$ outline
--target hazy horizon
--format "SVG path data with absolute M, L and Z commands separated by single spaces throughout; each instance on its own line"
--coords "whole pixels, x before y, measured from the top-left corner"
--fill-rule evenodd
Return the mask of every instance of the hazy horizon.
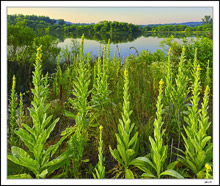
M 157 7 L 123 8 L 116 7 L 112 8 L 108 7 L 90 8 L 37 8 L 22 8 L 7 8 L 7 14 L 10 15 L 19 14 L 28 15 L 47 16 L 51 19 L 63 19 L 68 22 L 77 23 L 97 23 L 104 20 L 111 21 L 125 22 L 134 24 L 138 25 L 157 24 L 181 23 L 186 22 L 200 22 L 202 18 L 206 15 L 212 15 L 212 8 L 206 7 L 201 8 L 201 7 L 196 8 L 194 7 L 177 7 L 173 8 L 169 7 Z

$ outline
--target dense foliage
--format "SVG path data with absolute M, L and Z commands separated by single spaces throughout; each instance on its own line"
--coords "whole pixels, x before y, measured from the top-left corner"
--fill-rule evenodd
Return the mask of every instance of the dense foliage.
M 137 56 L 132 55 L 126 58 L 120 55 L 120 48 L 115 47 L 114 57 L 110 60 L 110 46 L 111 38 L 106 40 L 102 52 L 100 43 L 99 50 L 99 56 L 94 60 L 90 53 L 84 54 L 84 38 L 89 35 L 89 31 L 82 36 L 80 45 L 73 40 L 71 49 L 58 49 L 57 43 L 49 33 L 54 31 L 51 27 L 62 28 L 86 27 L 86 25 L 66 25 L 63 20 L 56 21 L 43 16 L 20 16 L 10 16 L 8 27 L 8 76 L 9 91 L 8 120 L 8 178 L 116 178 L 194 178 L 211 179 L 213 174 L 212 135 L 212 118 L 213 114 L 212 105 L 212 90 L 213 48 L 211 39 L 204 37 L 193 40 L 184 39 L 182 43 L 177 43 L 173 36 L 164 39 L 160 46 L 167 50 L 167 55 L 159 49 L 154 53 L 144 50 Z M 140 28 L 127 24 L 104 21 L 87 29 L 96 29 L 95 33 L 100 34 L 116 32 L 123 28 L 126 33 Z M 63 53 L 66 63 L 60 64 L 59 51 Z M 25 90 L 29 91 L 29 96 L 22 90 L 21 85 L 26 85 Z M 41 22 L 46 27 L 38 27 Z M 39 22 L 33 27 L 35 21 Z

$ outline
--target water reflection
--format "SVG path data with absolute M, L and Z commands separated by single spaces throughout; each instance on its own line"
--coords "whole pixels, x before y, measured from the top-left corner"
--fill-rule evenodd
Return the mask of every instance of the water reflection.
M 171 37 L 172 34 L 176 42 L 182 42 L 183 38 L 187 38 L 188 39 L 192 38 L 197 39 L 195 38 L 202 35 L 195 34 L 183 33 L 179 34 L 175 33 L 153 33 L 133 34 L 129 34 L 125 35 L 119 34 L 102 34 L 96 33 L 90 34 L 86 33 L 85 35 L 84 48 L 84 52 L 87 53 L 89 52 L 93 57 L 97 57 L 98 55 L 99 43 L 101 43 L 101 51 L 103 50 L 104 44 L 107 44 L 108 40 L 109 37 L 111 42 L 110 45 L 110 57 L 112 58 L 114 55 L 114 51 L 116 46 L 121 49 L 120 50 L 120 56 L 125 57 L 126 57 L 132 54 L 133 55 L 137 55 L 137 52 L 135 50 L 136 48 L 139 54 L 142 50 L 147 50 L 151 52 L 152 53 L 156 52 L 157 49 L 160 49 L 165 52 L 166 55 L 167 51 L 166 51 L 160 47 L 160 42 L 166 38 Z M 69 46 L 70 49 L 70 47 L 72 38 L 75 38 L 80 44 L 80 40 L 81 36 L 82 35 L 76 33 L 69 35 L 65 35 L 59 43 L 58 46 L 62 48 Z M 118 56 L 118 50 L 117 52 L 117 58 Z

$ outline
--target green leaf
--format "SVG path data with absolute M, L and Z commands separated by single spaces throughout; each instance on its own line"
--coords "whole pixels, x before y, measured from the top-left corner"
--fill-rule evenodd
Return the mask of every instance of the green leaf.
M 34 146 L 33 151 L 35 159 L 39 162 L 40 162 L 41 157 L 40 157 L 42 153 L 44 146 L 43 144 L 38 144 Z
M 144 173 L 140 176 L 144 177 L 151 178 L 156 178 L 153 174 L 147 173 Z
M 46 112 L 44 115 L 44 118 L 41 125 L 41 129 L 43 130 L 48 124 L 51 120 L 53 116 L 52 115 L 47 118 L 46 117 Z
M 64 109 L 64 114 L 67 118 L 68 117 L 72 119 L 75 119 L 76 118 L 76 114 L 75 116 L 72 112 L 65 110 Z
M 128 147 L 129 148 L 132 146 L 135 141 L 137 141 L 138 133 L 137 131 L 134 136 L 133 136 L 129 142 Z
M 179 179 L 184 179 L 184 177 L 182 176 L 177 172 L 173 170 L 167 170 L 163 172 L 160 174 L 160 176 L 164 175 L 168 175 Z
M 65 130 L 61 132 L 61 136 L 63 136 L 68 135 L 68 137 L 70 133 L 71 135 L 75 130 L 76 126 L 75 128 L 75 124 L 73 127 L 67 127 Z
M 22 124 L 25 129 L 35 137 L 36 140 L 36 135 L 34 130 L 32 130 L 34 129 L 29 126 L 23 123 L 24 124 Z
M 127 149 L 126 152 L 128 159 L 133 155 L 135 154 L 135 151 L 132 149 Z
M 148 163 L 151 167 L 155 169 L 156 172 L 157 170 L 153 163 L 146 157 L 139 157 L 135 159 Z
M 179 161 L 175 161 L 171 163 L 167 166 L 167 169 L 172 169 L 170 170 L 174 169 L 174 168 L 178 162 Z
M 48 170 L 46 168 L 44 171 L 43 170 L 39 176 L 41 178 L 45 178 L 48 172 Z
M 129 169 L 126 168 L 125 171 L 125 178 L 128 179 L 134 179 L 134 177 L 133 172 Z
M 11 149 L 12 153 L 12 155 L 10 154 L 8 154 L 8 159 L 14 162 L 15 163 L 28 168 L 29 169 L 36 175 L 38 174 L 38 170 L 40 167 L 39 163 L 35 160 L 34 160 L 31 158 L 30 157 L 24 150 L 18 147 L 13 146 Z
M 46 134 L 45 139 L 46 140 L 49 138 L 50 134 L 53 130 L 56 124 L 59 120 L 59 118 L 58 118 L 55 120 L 54 121 L 46 130 Z
M 35 141 L 33 137 L 25 130 L 21 128 L 18 130 L 14 132 L 21 138 L 21 139 L 29 149 L 32 153 L 33 152 L 33 148 L 35 144 Z
M 55 170 L 59 168 L 65 164 L 68 160 L 68 158 L 66 152 L 62 153 L 61 155 L 45 164 L 46 165 L 42 166 L 42 169 L 47 168 L 45 167 L 49 167 L 46 169 L 48 170 L 48 174 L 50 174 Z
M 80 160 L 85 163 L 89 162 L 89 159 L 83 159 L 85 160 Z
M 24 174 L 10 175 L 6 178 L 10 179 L 33 179 L 31 175 L 29 174 L 24 173 Z
M 123 165 L 124 165 L 124 164 L 120 157 L 117 149 L 112 150 L 111 147 L 109 147 L 111 155 L 113 156 L 115 160 L 116 160 Z
M 125 164 L 125 166 L 128 162 L 127 161 L 127 157 L 125 149 L 126 148 L 122 145 L 117 145 L 117 149 L 123 160 Z

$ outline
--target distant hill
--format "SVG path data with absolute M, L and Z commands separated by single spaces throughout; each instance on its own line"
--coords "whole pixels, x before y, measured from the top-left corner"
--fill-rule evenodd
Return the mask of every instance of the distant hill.
M 145 26 L 151 26 L 166 25 L 182 25 L 194 27 L 196 26 L 200 26 L 204 23 L 202 22 L 186 22 L 182 23 L 176 23 L 162 24 L 154 24 L 142 25 L 138 25 L 142 27 Z
M 74 23 L 66 21 L 65 22 L 64 20 L 65 24 L 76 25 L 90 25 L 91 24 L 92 25 L 96 23 Z M 56 20 L 56 24 L 58 24 L 58 20 Z

